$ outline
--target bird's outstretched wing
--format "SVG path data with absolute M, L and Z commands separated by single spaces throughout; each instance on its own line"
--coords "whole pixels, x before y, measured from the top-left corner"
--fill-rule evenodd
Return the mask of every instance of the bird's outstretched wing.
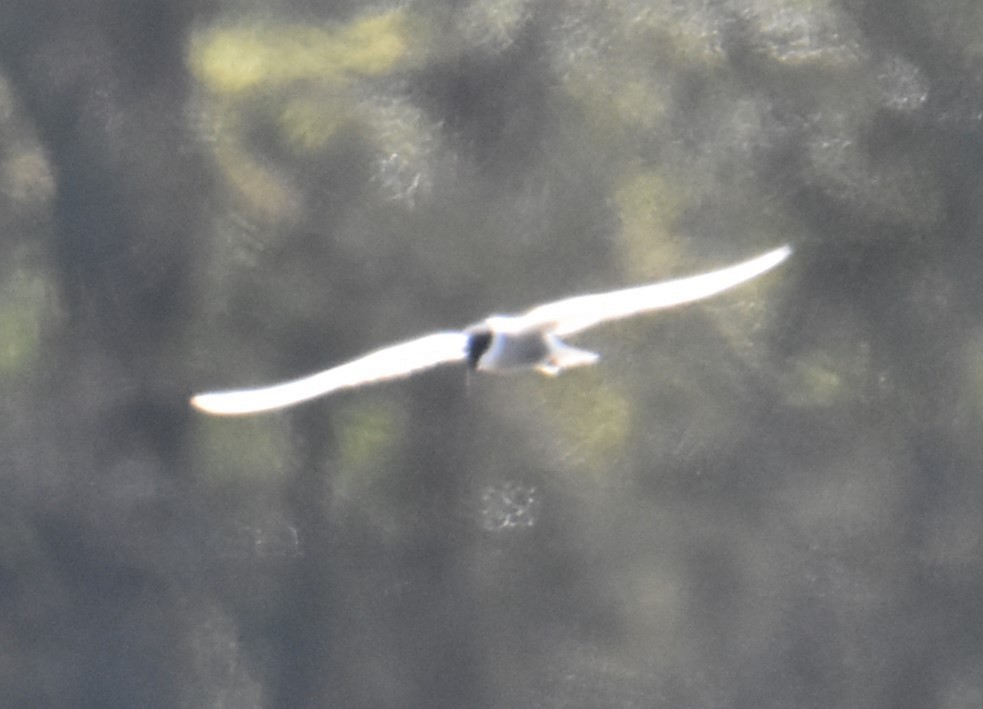
M 440 332 L 372 352 L 352 361 L 300 379 L 260 388 L 203 393 L 192 397 L 191 405 L 204 412 L 216 415 L 242 415 L 280 409 L 342 389 L 375 382 L 406 377 L 417 371 L 447 363 L 465 360 L 468 334 L 460 332 Z
M 517 317 L 517 325 L 522 328 L 542 328 L 561 336 L 572 335 L 606 321 L 618 319 L 654 310 L 666 308 L 702 299 L 719 293 L 757 277 L 783 262 L 792 252 L 791 246 L 783 246 L 743 262 L 703 274 L 609 292 L 573 297 L 536 307 Z

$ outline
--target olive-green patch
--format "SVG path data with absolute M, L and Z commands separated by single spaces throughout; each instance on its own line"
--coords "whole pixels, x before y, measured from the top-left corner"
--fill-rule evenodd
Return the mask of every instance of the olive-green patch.
M 213 93 L 230 94 L 263 88 L 267 90 L 298 81 L 342 81 L 355 76 L 376 76 L 391 71 L 407 58 L 413 45 L 411 26 L 404 11 L 396 10 L 364 17 L 341 27 L 324 28 L 299 25 L 245 26 L 212 29 L 198 34 L 192 41 L 190 63 L 193 74 Z
M 291 451 L 289 438 L 282 427 L 267 416 L 233 418 L 218 418 L 201 416 L 198 447 L 203 470 L 208 477 L 208 482 L 224 485 L 239 483 L 269 482 L 281 478 L 289 469 Z
M 13 376 L 21 373 L 35 364 L 38 359 L 41 341 L 42 324 L 50 309 L 50 287 L 42 276 L 18 270 L 0 288 L 0 376 Z

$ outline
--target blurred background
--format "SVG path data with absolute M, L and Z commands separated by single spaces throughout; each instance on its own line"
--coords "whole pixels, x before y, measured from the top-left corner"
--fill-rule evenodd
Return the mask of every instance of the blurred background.
M 370 708 L 929 707 L 983 707 L 983 243 L 983 4 L 953 0 L 701 0 L 385 2 L 294 0 L 3 0 L 0 15 L 0 701 L 4 707 Z M 576 341 L 603 354 L 600 365 L 547 380 L 534 374 L 471 378 L 454 366 L 265 416 L 217 420 L 190 411 L 192 391 L 258 385 L 308 373 L 390 342 L 572 294 L 616 288 L 719 268 L 788 242 L 797 252 L 781 269 L 705 303 L 596 329 Z

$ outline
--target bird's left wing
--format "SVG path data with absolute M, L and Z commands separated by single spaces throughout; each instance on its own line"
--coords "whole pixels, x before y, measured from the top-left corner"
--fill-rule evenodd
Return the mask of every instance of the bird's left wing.
M 792 252 L 791 246 L 783 246 L 740 263 L 703 274 L 610 292 L 574 297 L 539 306 L 515 318 L 522 328 L 546 329 L 560 336 L 571 335 L 609 320 L 613 320 L 653 310 L 666 308 L 706 298 L 753 279 L 782 263 Z
M 217 415 L 243 415 L 285 408 L 339 390 L 391 379 L 406 377 L 418 371 L 446 363 L 461 361 L 466 358 L 468 335 L 462 332 L 440 332 L 378 350 L 349 362 L 303 378 L 267 387 L 204 393 L 193 396 L 190 402 L 194 407 L 206 413 Z

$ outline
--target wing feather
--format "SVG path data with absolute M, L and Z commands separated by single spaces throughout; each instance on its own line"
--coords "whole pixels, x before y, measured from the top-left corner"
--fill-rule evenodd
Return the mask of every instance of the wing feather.
M 461 361 L 466 358 L 467 334 L 460 332 L 440 332 L 378 350 L 349 362 L 303 378 L 266 387 L 249 389 L 202 393 L 192 397 L 191 405 L 204 412 L 216 415 L 240 415 L 280 409 L 340 390 L 365 384 L 406 377 L 418 371 L 446 363 Z
M 703 274 L 610 292 L 574 297 L 535 307 L 518 318 L 521 328 L 538 328 L 547 329 L 559 336 L 569 336 L 604 322 L 659 309 L 667 308 L 709 297 L 753 279 L 782 263 L 792 252 L 791 246 L 783 246 L 743 262 Z

